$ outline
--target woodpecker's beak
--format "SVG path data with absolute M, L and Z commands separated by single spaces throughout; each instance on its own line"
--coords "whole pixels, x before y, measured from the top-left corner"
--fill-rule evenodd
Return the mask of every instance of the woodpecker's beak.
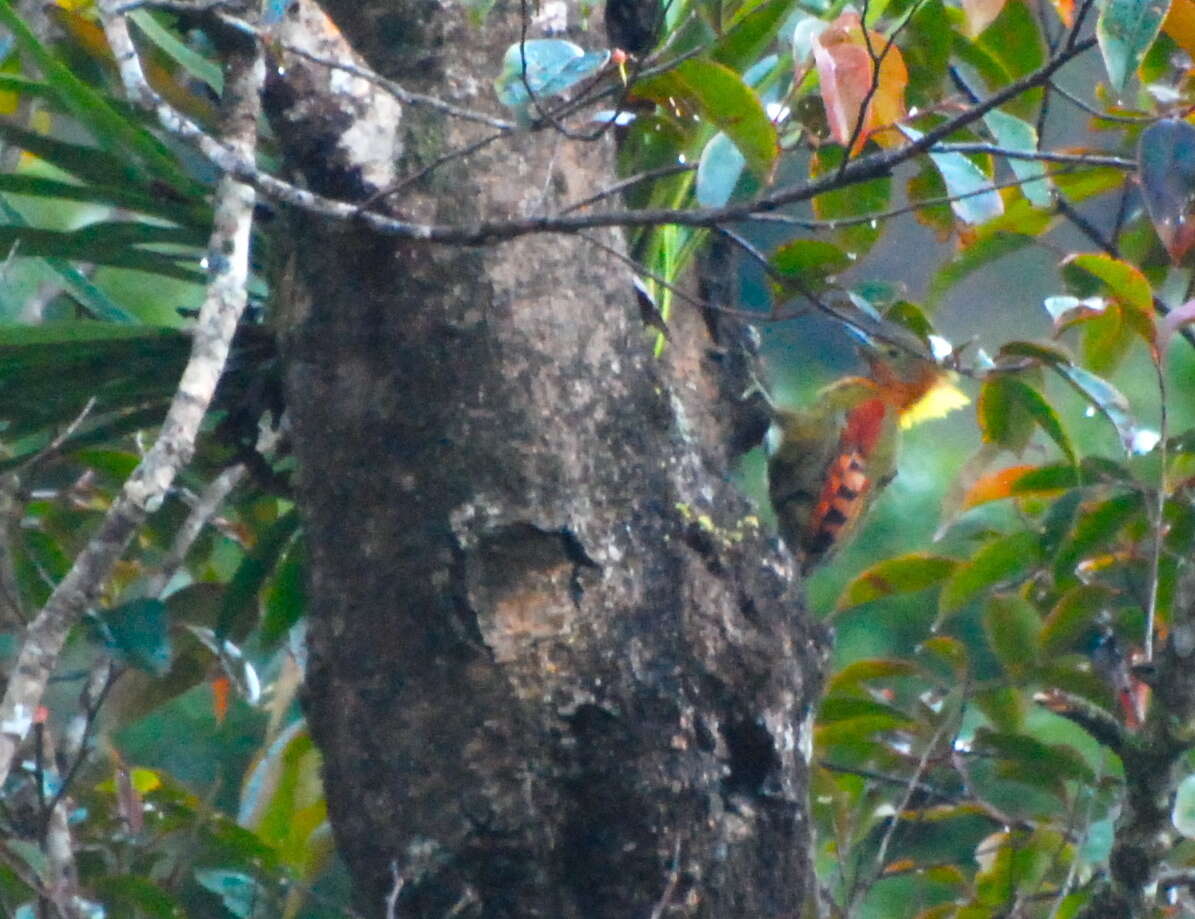
M 843 326 L 856 342 L 856 348 L 861 358 L 874 368 L 878 364 L 889 364 L 910 358 L 917 359 L 933 364 L 937 362 L 923 339 L 905 327 L 873 319 L 872 323 L 856 322 L 844 322 Z M 873 330 L 868 328 L 869 323 L 877 327 Z

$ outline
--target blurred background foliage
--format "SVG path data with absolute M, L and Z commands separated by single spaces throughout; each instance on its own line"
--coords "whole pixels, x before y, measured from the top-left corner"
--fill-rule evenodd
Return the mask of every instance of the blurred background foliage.
M 1089 704 L 1131 737 L 1154 713 L 1130 665 L 1147 643 L 1147 618 L 1164 637 L 1195 534 L 1190 488 L 1195 440 L 1195 349 L 1175 336 L 1190 318 L 1185 221 L 1195 188 L 1189 105 L 1195 0 L 1107 0 L 1081 25 L 1090 4 L 890 0 L 851 10 L 844 2 L 676 0 L 656 39 L 679 64 L 641 81 L 608 51 L 545 38 L 494 68 L 498 98 L 528 124 L 531 102 L 632 80 L 620 162 L 625 177 L 654 173 L 625 192 L 632 207 L 718 206 L 836 172 L 845 156 L 890 151 L 1020 78 L 1095 31 L 1102 44 L 1066 68 L 1046 93 L 1041 83 L 946 139 L 960 145 L 784 209 L 732 247 L 741 262 L 736 306 L 756 312 L 776 401 L 806 405 L 825 382 L 858 370 L 840 325 L 819 305 L 840 302 L 951 340 L 973 408 L 909 431 L 899 474 L 855 543 L 809 580 L 810 606 L 836 629 L 834 670 L 818 720 L 812 792 L 821 876 L 840 916 L 1077 916 L 1105 871 L 1125 782 L 1117 751 L 1077 725 L 1073 712 Z M 332 916 L 352 913 L 325 819 L 316 754 L 296 702 L 303 667 L 304 539 L 288 491 L 289 464 L 269 321 L 270 205 L 261 205 L 254 244 L 253 315 L 242 329 L 194 464 L 137 540 L 67 652 L 33 741 L 3 791 L 0 911 L 22 917 L 47 914 L 51 812 L 66 804 L 81 889 L 94 916 Z M 78 553 L 155 431 L 188 353 L 187 328 L 201 299 L 213 170 L 120 99 L 109 49 L 87 0 L 57 0 L 44 26 L 0 0 L 0 272 L 0 649 L 11 662 L 21 631 Z M 201 23 L 146 8 L 131 12 L 150 81 L 171 104 L 211 128 L 222 77 Z M 686 307 L 673 288 L 713 233 L 674 225 L 629 233 L 632 251 L 662 316 Z M 1181 793 L 1166 865 L 1177 872 L 1195 866 Z M 735 472 L 764 506 L 761 451 Z M 1043 139 L 1072 158 L 1047 165 L 1033 158 Z M 274 165 L 266 125 L 260 164 Z

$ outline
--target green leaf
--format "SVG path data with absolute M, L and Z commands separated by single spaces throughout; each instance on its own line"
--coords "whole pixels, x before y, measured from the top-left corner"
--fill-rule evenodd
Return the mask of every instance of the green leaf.
M 994 108 L 984 116 L 984 123 L 992 133 L 997 145 L 1009 150 L 1031 153 L 1038 150 L 1038 139 L 1036 130 L 1029 122 Z M 1015 158 L 1009 158 L 1008 163 L 1014 173 L 1023 183 L 1020 187 L 1023 194 L 1035 206 L 1044 208 L 1052 206 L 1053 198 L 1045 164 L 1038 161 Z
M 1039 69 L 1045 62 L 1046 48 L 1035 13 L 1026 2 L 1006 2 L 999 16 L 977 39 L 976 44 L 999 61 L 1011 79 L 1025 76 Z M 1034 117 L 1042 92 L 1037 89 L 1022 93 L 1004 106 L 1027 118 Z M 1006 80 L 1001 86 L 1012 80 Z
M 732 20 L 730 27 L 712 48 L 712 59 L 734 71 L 742 71 L 753 64 L 770 46 L 781 25 L 797 6 L 796 0 L 767 0 L 755 6 L 744 5 Z
M 1004 213 L 1003 200 L 992 184 L 992 180 L 965 154 L 953 152 L 935 152 L 931 149 L 929 156 L 940 173 L 952 200 L 949 205 L 957 217 L 966 223 L 974 225 L 981 224 Z M 915 141 L 923 137 L 922 133 L 906 125 L 901 125 L 900 130 L 911 140 Z
M 1080 640 L 1091 627 L 1102 610 L 1107 609 L 1113 597 L 1112 593 L 1107 587 L 1091 584 L 1082 584 L 1069 589 L 1059 599 L 1042 624 L 1040 635 L 1040 646 L 1042 658 L 1048 658 L 1072 650 L 1077 647 Z
M 52 201 L 77 201 L 109 205 L 144 214 L 163 217 L 181 225 L 202 228 L 210 227 L 210 210 L 202 207 L 192 207 L 171 201 L 167 196 L 147 194 L 130 185 L 119 186 L 93 183 L 81 185 L 39 176 L 19 173 L 0 173 L 0 192 L 48 199 Z M 78 152 L 87 151 L 94 157 L 98 151 L 87 148 L 75 148 Z
M 916 726 L 916 722 L 897 710 L 874 703 L 868 704 L 868 700 L 839 698 L 824 701 L 823 707 L 828 704 L 833 708 L 838 708 L 837 703 L 861 703 L 854 714 L 844 714 L 827 719 L 819 717 L 816 729 L 816 739 L 821 748 L 828 749 L 841 745 L 852 746 L 869 746 L 876 736 L 899 730 L 907 730 Z M 864 707 L 872 710 L 863 711 Z
M 871 699 L 853 696 L 836 696 L 824 698 L 819 710 L 818 719 L 820 725 L 863 718 L 876 718 L 889 720 L 894 724 L 906 725 L 912 723 L 908 715 L 896 708 Z
M 218 640 L 229 637 L 239 640 L 250 630 L 258 612 L 258 596 L 269 575 L 276 569 L 278 562 L 300 526 L 298 510 L 293 508 L 276 520 L 259 538 L 252 551 L 247 554 L 228 584 L 215 632 Z
M 1102 553 L 1112 548 L 1111 543 L 1128 522 L 1143 511 L 1142 495 L 1135 491 L 1128 491 L 1099 503 L 1079 516 L 1070 538 L 1059 551 L 1054 563 L 1054 579 L 1060 584 L 1073 584 L 1077 576 L 1077 566 L 1086 558 L 1094 553 Z
M 1153 299 L 1151 285 L 1139 268 L 1129 263 L 1102 253 L 1085 253 L 1068 256 L 1063 262 L 1063 266 L 1074 266 L 1099 279 L 1120 302 L 1147 317 L 1153 313 Z
M 935 273 L 929 285 L 929 303 L 937 304 L 949 289 L 976 271 L 1006 255 L 1016 252 L 1036 242 L 1036 238 L 1020 233 L 999 232 L 979 239 L 967 247 Z
M 126 159 L 93 146 L 68 143 L 0 121 L 0 138 L 12 145 L 30 153 L 63 171 L 75 176 L 87 184 L 98 187 L 137 189 L 141 196 L 152 196 L 153 184 Z M 157 194 L 163 206 L 173 206 L 177 196 L 166 194 Z
M 984 443 L 992 444 L 1019 454 L 1028 446 L 1034 430 L 1034 419 L 1027 406 L 1023 405 L 1018 397 L 1013 378 L 1005 374 L 990 374 L 980 389 L 977 405 L 977 418 Z
M 775 271 L 784 276 L 799 278 L 804 285 L 818 287 L 827 279 L 849 268 L 852 262 L 849 256 L 835 245 L 818 239 L 797 239 L 782 245 L 771 254 L 769 261 Z
M 959 29 L 953 32 L 952 52 L 961 61 L 976 72 L 989 90 L 1007 85 L 1012 79 L 1006 65 L 984 45 L 967 39 Z
M 1135 334 L 1145 341 L 1156 355 L 1159 335 L 1155 326 L 1152 288 L 1143 273 L 1132 264 L 1100 253 L 1089 253 L 1069 257 L 1063 261 L 1064 272 L 1079 270 L 1099 280 L 1115 300 L 1107 309 L 1093 312 L 1083 323 L 1083 349 L 1085 364 L 1096 373 L 1110 373 L 1124 356 Z
M 864 182 L 853 183 L 816 196 L 812 202 L 813 213 L 820 220 L 827 221 L 846 220 L 884 213 L 891 204 L 892 180 L 888 175 Z M 833 231 L 836 240 L 849 252 L 857 256 L 869 251 L 881 233 L 879 225 L 868 221 L 837 228 Z M 816 151 L 810 159 L 810 178 L 814 180 L 833 173 L 840 167 L 845 151 L 841 146 L 826 146 Z
M 1030 532 L 1020 532 L 990 540 L 979 549 L 971 560 L 960 565 L 945 584 L 939 598 L 939 621 L 960 609 L 986 588 L 1019 578 L 1040 561 L 1041 551 L 1038 536 Z
M 1107 419 L 1115 428 L 1127 453 L 1132 451 L 1138 429 L 1127 400 L 1111 383 L 1075 364 L 1069 354 L 1060 348 L 1038 342 L 1017 341 L 1006 343 L 1001 349 L 1000 356 L 1027 357 L 1042 361 L 1057 373 Z
M 96 894 L 110 910 L 112 915 L 134 915 L 148 917 L 152 919 L 185 919 L 186 913 L 181 904 L 163 888 L 144 876 L 108 874 L 98 876 L 89 882 Z
M 833 676 L 827 685 L 826 696 L 836 693 L 856 690 L 861 684 L 875 680 L 887 680 L 897 677 L 906 677 L 915 675 L 919 672 L 914 665 L 905 660 L 885 658 L 872 658 L 853 662 L 845 666 Z
M 1169 0 L 1107 0 L 1102 9 L 1096 27 L 1097 38 L 1109 77 L 1110 85 L 1117 95 L 1123 94 L 1130 78 L 1137 69 L 1143 57 L 1158 36 L 1170 6 Z
M 259 633 L 260 639 L 265 647 L 272 647 L 286 635 L 294 624 L 306 614 L 308 599 L 306 589 L 306 555 L 305 546 L 301 535 L 291 542 L 266 595 L 266 610 Z
M 914 553 L 880 561 L 859 575 L 842 591 L 836 609 L 841 610 L 889 596 L 918 592 L 941 583 L 952 574 L 959 564 L 958 559 L 921 553 Z
M 1052 368 L 1061 376 L 1110 422 L 1115 428 L 1126 451 L 1132 453 L 1138 431 L 1138 427 L 1131 413 L 1131 408 L 1127 400 L 1114 385 L 1095 374 L 1075 365 L 1055 363 Z
M 1184 836 L 1188 838 L 1195 838 L 1195 775 L 1188 775 L 1180 782 L 1177 790 L 1171 817 L 1173 825 Z
M 976 693 L 974 701 L 979 709 L 996 729 L 1003 732 L 1017 732 L 1023 727 L 1027 710 L 1027 706 L 1024 692 L 1016 688 L 1008 686 L 1002 686 Z
M 219 66 L 210 60 L 197 53 L 189 46 L 177 38 L 173 32 L 163 27 L 149 11 L 144 9 L 137 9 L 129 13 L 129 17 L 154 44 L 183 68 L 190 76 L 207 84 L 218 97 L 223 91 L 223 75 Z
M 976 733 L 976 746 L 1006 758 L 1019 761 L 1052 777 L 1083 782 L 1092 782 L 1093 776 L 1090 768 L 1074 749 L 1064 744 L 1047 744 L 1033 737 L 1021 733 L 995 732 L 981 728 Z
M 634 83 L 635 95 L 666 104 L 675 99 L 686 101 L 713 125 L 730 136 L 745 158 L 748 167 L 763 183 L 769 181 L 779 152 L 776 131 L 757 94 L 731 69 L 708 59 L 690 58 L 665 73 Z
M 1094 373 L 1104 376 L 1114 372 L 1121 364 L 1128 354 L 1135 339 L 1134 331 L 1128 320 L 1128 310 L 1116 301 L 1112 301 L 1102 313 L 1092 315 L 1081 321 L 1081 340 L 1080 353 L 1082 365 Z
M 1036 423 L 1055 443 L 1069 461 L 1073 463 L 1077 461 L 1074 449 L 1058 415 L 1038 390 L 1021 380 L 1009 375 L 1002 375 L 991 379 L 983 388 L 986 395 L 989 385 L 993 385 L 1000 398 L 989 399 L 987 404 L 981 402 L 982 427 L 984 431 L 985 440 L 989 440 L 989 431 L 1008 434 L 1008 440 L 994 438 L 989 441 L 1019 452 L 1027 443 L 1027 438 L 1021 439 L 1022 432 L 1011 426 L 1016 425 L 1015 419 L 1029 419 L 1031 424 Z M 996 416 L 1003 413 L 1008 420 L 1002 423 Z
M 219 896 L 226 910 L 238 919 L 248 919 L 252 915 L 257 904 L 267 902 L 266 894 L 252 877 L 242 872 L 218 869 L 197 869 L 194 873 L 195 880 L 204 888 Z
M 199 251 L 175 254 L 136 248 L 140 245 L 148 245 L 197 247 L 203 244 L 202 235 L 196 229 L 157 226 L 145 223 L 101 222 L 68 232 L 17 226 L 0 226 L 0 252 L 14 251 L 21 257 L 35 256 L 75 260 L 131 269 L 202 284 L 206 276 L 198 269 L 179 266 L 180 259 L 198 263 Z
M 35 842 L 13 838 L 9 838 L 3 841 L 2 845 L 6 851 L 36 877 L 44 882 L 50 877 L 50 866 L 48 857 Z
M 303 721 L 296 721 L 283 730 L 262 754 L 246 778 L 237 819 L 241 825 L 253 830 L 276 849 L 281 864 L 306 880 L 310 880 L 326 863 L 332 852 L 331 841 L 327 831 L 327 813 L 321 778 L 321 758 Z
M 727 134 L 719 132 L 705 145 L 698 166 L 695 184 L 695 194 L 698 204 L 705 207 L 719 207 L 730 201 L 744 171 L 745 158 Z
M 1042 522 L 1042 536 L 1043 554 L 1048 558 L 1054 558 L 1057 551 L 1069 533 L 1083 498 L 1082 490 L 1076 488 L 1068 491 L 1052 502 L 1044 514 Z
M 900 45 L 908 72 L 907 94 L 910 106 L 921 108 L 932 105 L 938 100 L 940 87 L 947 74 L 953 39 L 948 16 L 941 0 L 924 0 L 915 9 L 901 37 Z
M 100 632 L 104 642 L 114 652 L 132 666 L 161 677 L 169 671 L 171 663 L 171 645 L 166 604 L 155 598 L 142 598 L 102 611 L 97 617 Z
M 1036 608 L 1027 600 L 1016 594 L 995 594 L 989 598 L 984 611 L 983 624 L 988 643 L 1005 672 L 1016 681 L 1020 681 L 1030 674 L 1037 659 L 1038 637 L 1042 623 Z
M 1062 347 L 1049 343 L 1037 341 L 1012 341 L 1004 343 L 998 354 L 999 357 L 1026 357 L 1041 361 L 1048 364 L 1070 362 L 1072 359 L 1069 353 Z
M 80 304 L 88 313 L 91 318 L 115 322 L 135 322 L 136 318 L 110 299 L 104 291 L 93 283 L 86 275 L 64 259 L 49 256 L 45 261 L 48 267 L 60 276 L 77 297 Z M 24 227 L 28 225 L 21 214 L 0 194 L 0 208 L 11 225 L 18 227 Z M 6 176 L 0 176 L 1 181 Z
M 968 915 L 957 913 L 953 919 L 977 919 L 993 915 L 1011 897 L 1019 898 L 1022 891 L 1037 891 L 1047 871 L 1058 862 L 1059 854 L 1064 848 L 1064 839 L 1057 832 L 1039 829 L 1028 835 L 1005 831 L 988 837 L 981 845 L 984 855 L 976 855 L 981 868 L 974 881 L 974 902 L 980 905 L 975 913 Z M 1066 792 L 1062 781 L 1053 776 L 1042 776 L 1042 782 L 1035 781 L 1036 776 L 1022 762 L 1016 771 L 1035 787 L 1048 784 L 1060 796 Z
M 79 321 L 46 323 L 36 326 L 0 326 L 0 417 L 9 423 L 5 433 L 9 438 L 72 422 L 91 396 L 98 395 L 97 411 L 163 405 L 173 392 L 190 347 L 189 337 L 176 330 L 124 324 Z
M 936 660 L 943 663 L 951 670 L 955 677 L 961 680 L 967 676 L 970 670 L 970 662 L 966 644 L 951 636 L 936 635 L 923 642 L 918 648 L 919 654 Z

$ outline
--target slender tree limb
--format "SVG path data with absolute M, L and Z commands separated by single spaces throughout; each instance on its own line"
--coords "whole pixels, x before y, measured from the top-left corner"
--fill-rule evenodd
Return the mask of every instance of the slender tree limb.
M 190 460 L 198 431 L 224 367 L 239 317 L 245 307 L 252 219 L 255 197 L 253 189 L 226 175 L 217 186 L 214 222 L 208 254 L 209 283 L 194 335 L 191 355 L 156 442 L 129 477 L 88 546 L 81 552 L 26 631 L 14 671 L 0 705 L 0 785 L 7 776 L 15 753 L 29 732 L 49 678 L 71 628 L 94 601 L 103 582 L 142 521 L 160 506 L 178 471 Z M 246 161 L 253 160 L 264 62 L 256 50 L 251 56 L 230 55 L 223 147 Z M 111 2 L 104 5 L 104 26 L 124 77 L 135 95 L 140 67 L 124 18 L 111 14 Z
M 630 176 L 576 202 L 567 205 L 559 211 L 561 216 L 590 206 L 604 199 L 618 194 L 640 184 L 686 172 L 696 171 L 698 164 L 684 163 L 678 163 L 642 172 Z
M 1128 170 L 1135 170 L 1137 166 L 1136 160 L 1104 154 L 1071 154 L 1037 150 L 1016 150 L 989 143 L 948 143 L 937 145 L 931 152 L 983 153 L 1013 159 L 1072 164 L 1093 167 L 1103 166 Z
M 225 469 L 211 481 L 195 501 L 186 519 L 176 533 L 170 550 L 160 568 L 148 581 L 145 587 L 145 596 L 159 596 L 181 567 L 191 547 L 209 521 L 217 512 L 228 496 L 244 478 L 247 473 L 246 465 L 238 463 Z
M 1048 82 L 1063 65 L 1096 45 L 1094 37 L 1071 43 L 1036 71 L 1016 81 L 902 147 L 851 161 L 847 169 L 817 181 L 784 188 L 752 201 L 711 208 L 679 209 L 647 209 L 566 216 L 540 216 L 498 221 L 483 221 L 470 225 L 422 224 L 398 219 L 311 192 L 258 170 L 254 162 L 207 134 L 203 129 L 167 104 L 147 84 L 127 35 L 121 46 L 112 45 L 128 92 L 133 102 L 154 112 L 165 130 L 190 143 L 217 168 L 280 202 L 332 219 L 355 220 L 382 234 L 418 241 L 463 245 L 478 245 L 508 240 L 536 233 L 571 233 L 586 229 L 614 226 L 630 227 L 669 224 L 708 227 L 746 219 L 813 198 L 828 191 L 889 174 L 893 168 L 928 151 L 952 133 L 982 118 L 986 113 L 1025 92 Z M 114 21 L 110 13 L 105 16 L 106 24 Z
M 869 224 L 916 212 L 922 208 L 950 204 L 989 193 L 994 190 L 1017 187 L 1056 175 L 1072 174 L 1072 168 L 1058 170 L 1046 176 L 1035 176 L 1027 178 L 1016 178 L 994 183 L 963 193 L 922 199 L 916 202 L 884 211 L 847 218 L 820 220 L 799 217 L 786 214 L 767 214 L 755 215 L 752 219 L 757 222 L 790 225 L 812 230 L 836 230 L 853 226 Z
M 1157 118 L 1149 116 L 1120 115 L 1103 112 L 1051 80 L 1048 85 L 1053 91 L 1076 107 L 1097 119 L 1111 122 L 1142 125 L 1152 124 Z

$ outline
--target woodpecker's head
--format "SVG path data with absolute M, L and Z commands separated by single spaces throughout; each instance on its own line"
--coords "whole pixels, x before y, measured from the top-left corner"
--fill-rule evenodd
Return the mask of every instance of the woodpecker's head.
M 953 385 L 951 372 L 936 359 L 927 342 L 907 328 L 890 323 L 873 322 L 867 325 L 851 323 L 845 327 L 858 339 L 859 352 L 869 369 L 869 378 L 876 384 L 882 398 L 900 414 L 903 427 L 908 427 L 927 418 L 939 417 L 967 403 L 967 397 Z

